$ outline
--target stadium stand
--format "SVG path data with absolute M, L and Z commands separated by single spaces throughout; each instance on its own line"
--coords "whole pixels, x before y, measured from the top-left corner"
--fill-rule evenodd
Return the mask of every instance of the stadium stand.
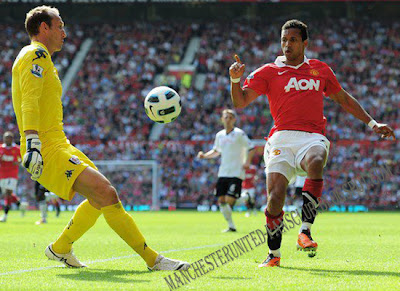
M 95 41 L 75 81 L 63 100 L 66 133 L 72 142 L 92 159 L 157 159 L 161 166 L 161 206 L 187 207 L 199 204 L 214 204 L 213 192 L 219 161 L 200 161 L 194 158 L 199 150 L 210 150 L 216 132 L 223 128 L 219 120 L 222 109 L 231 106 L 229 90 L 228 69 L 233 60 L 232 55 L 237 52 L 247 67 L 246 75 L 262 64 L 273 61 L 280 51 L 279 42 L 280 25 L 264 21 L 227 23 L 215 22 L 199 25 L 196 34 L 200 35 L 201 45 L 194 62 L 197 68 L 196 74 L 206 74 L 204 89 L 177 87 L 182 98 L 183 110 L 177 121 L 165 126 L 159 141 L 153 142 L 148 140 L 152 124 L 145 114 L 142 105 L 145 94 L 155 85 L 153 81 L 156 75 L 165 74 L 164 68 L 169 64 L 179 63 L 192 36 L 191 25 L 183 29 L 178 22 L 137 23 L 117 26 L 104 24 L 95 28 L 82 25 L 67 26 L 69 36 L 62 52 L 55 55 L 55 62 L 62 77 L 85 37 L 93 37 Z M 398 110 L 400 103 L 399 75 L 400 69 L 397 59 L 400 51 L 399 21 L 372 20 L 366 17 L 355 21 L 332 19 L 309 21 L 311 41 L 307 56 L 311 58 L 318 58 L 331 65 L 343 87 L 354 95 L 376 120 L 388 123 L 396 129 L 396 135 L 400 137 L 400 119 Z M 378 142 L 379 137 L 353 118 L 332 101 L 325 100 L 325 115 L 328 119 L 327 136 L 331 141 L 331 151 L 328 165 L 325 172 L 325 194 L 329 201 L 333 189 L 349 180 L 360 181 L 364 190 L 349 192 L 344 203 L 348 205 L 361 204 L 371 208 L 387 207 L 398 208 L 400 199 L 400 142 Z M 0 53 L 0 135 L 7 129 L 17 133 L 11 100 L 11 65 L 18 51 L 28 40 L 22 28 L 18 26 L 0 24 L 0 29 L 6 33 L 0 34 L 0 41 L 6 45 Z M 262 96 L 247 108 L 239 111 L 240 118 L 237 125 L 253 138 L 260 139 L 266 136 L 272 124 L 266 98 Z M 128 205 L 149 204 L 150 182 L 145 174 L 132 177 L 128 172 L 110 174 L 110 178 L 117 186 L 124 203 Z M 364 171 L 372 172 L 376 164 L 387 164 L 391 175 L 387 175 L 382 183 L 373 183 L 373 179 L 360 179 Z M 265 188 L 262 158 L 258 156 L 255 162 L 259 167 L 258 173 L 260 177 L 257 187 L 260 205 L 265 201 Z M 19 193 L 33 192 L 33 184 L 24 171 L 19 186 Z M 294 198 L 291 190 L 286 203 L 292 203 Z

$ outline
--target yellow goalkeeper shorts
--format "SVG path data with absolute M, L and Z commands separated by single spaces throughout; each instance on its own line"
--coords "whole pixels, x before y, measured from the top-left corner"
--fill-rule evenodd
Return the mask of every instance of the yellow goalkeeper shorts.
M 41 152 L 44 166 L 42 174 L 38 180 L 38 182 L 50 191 L 54 193 L 61 198 L 65 200 L 72 200 L 76 192 L 73 189 L 73 185 L 76 179 L 86 167 L 90 166 L 94 169 L 98 170 L 92 161 L 84 154 L 79 150 L 70 144 L 69 140 L 65 136 L 64 132 L 54 132 L 42 135 L 38 134 L 42 144 Z M 26 151 L 26 144 L 21 142 L 21 155 L 23 156 Z

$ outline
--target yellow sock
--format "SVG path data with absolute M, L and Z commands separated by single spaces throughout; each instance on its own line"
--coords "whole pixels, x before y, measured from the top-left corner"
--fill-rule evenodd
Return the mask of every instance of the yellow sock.
M 77 240 L 88 230 L 93 226 L 98 218 L 102 212 L 94 207 L 86 200 L 79 205 L 74 214 L 72 218 L 62 233 L 59 237 L 56 242 L 54 242 L 52 247 L 55 252 L 62 254 L 67 253 L 71 250 L 73 242 Z
M 144 259 L 149 267 L 153 267 L 158 253 L 149 247 L 147 245 L 144 237 L 138 228 L 132 217 L 125 211 L 120 201 L 117 204 L 111 205 L 101 208 L 105 219 L 112 229 L 136 252 Z

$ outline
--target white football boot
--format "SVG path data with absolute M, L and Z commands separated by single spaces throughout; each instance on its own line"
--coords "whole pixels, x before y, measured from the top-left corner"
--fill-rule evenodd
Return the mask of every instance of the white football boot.
M 187 270 L 191 266 L 188 262 L 171 259 L 165 257 L 159 254 L 156 259 L 155 263 L 156 264 L 152 267 L 147 266 L 150 271 L 163 270 Z
M 79 261 L 74 254 L 72 248 L 69 253 L 63 254 L 59 254 L 55 252 L 52 248 L 52 244 L 50 244 L 45 250 L 45 255 L 51 260 L 53 260 L 61 262 L 66 266 L 72 268 L 80 268 L 87 267 L 87 266 Z

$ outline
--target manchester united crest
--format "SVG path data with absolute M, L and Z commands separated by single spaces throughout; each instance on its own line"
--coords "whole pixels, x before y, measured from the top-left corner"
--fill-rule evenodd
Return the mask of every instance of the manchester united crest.
M 276 149 L 272 151 L 272 155 L 277 156 L 281 154 L 281 151 L 278 149 Z

